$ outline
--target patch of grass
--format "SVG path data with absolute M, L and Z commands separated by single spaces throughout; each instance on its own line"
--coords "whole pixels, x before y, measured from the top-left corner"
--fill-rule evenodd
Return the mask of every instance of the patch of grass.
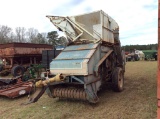
M 50 98 L 45 94 L 36 103 L 24 106 L 20 105 L 22 103 L 27 101 L 27 96 L 14 99 L 10 99 L 2 97 L 0 97 L 0 118 L 3 119 L 11 119 L 9 118 L 16 119 L 38 119 L 36 118 L 45 119 L 102 119 L 100 118 L 109 119 L 152 119 L 156 118 L 156 109 L 157 105 L 156 92 L 156 85 L 157 61 L 138 61 L 136 62 L 127 62 L 126 66 L 125 79 L 125 90 L 120 93 L 116 93 L 109 89 L 104 89 L 100 91 L 98 95 L 100 99 L 97 104 L 91 104 L 87 102 L 74 100 L 62 99 L 59 100 L 58 98 L 54 99 Z

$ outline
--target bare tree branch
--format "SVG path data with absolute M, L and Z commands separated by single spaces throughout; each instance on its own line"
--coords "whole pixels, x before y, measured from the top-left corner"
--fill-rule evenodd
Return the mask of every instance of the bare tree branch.
M 25 39 L 26 35 L 26 29 L 23 27 L 16 27 L 16 30 L 15 28 L 17 42 L 26 42 L 26 37 Z
M 11 35 L 12 29 L 10 27 L 2 25 L 2 27 L 0 24 L 0 42 L 1 44 L 4 43 L 8 42 L 10 38 L 10 33 Z

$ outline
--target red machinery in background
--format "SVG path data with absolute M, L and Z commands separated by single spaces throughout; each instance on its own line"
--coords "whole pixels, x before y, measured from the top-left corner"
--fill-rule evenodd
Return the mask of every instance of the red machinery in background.
M 158 66 L 157 79 L 157 92 L 158 104 L 157 115 L 157 119 L 160 119 L 160 51 L 159 53 L 160 49 L 160 0 L 158 0 Z

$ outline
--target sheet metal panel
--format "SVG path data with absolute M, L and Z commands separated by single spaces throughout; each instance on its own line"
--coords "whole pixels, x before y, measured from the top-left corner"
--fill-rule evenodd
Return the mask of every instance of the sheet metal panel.
M 119 29 L 119 27 L 115 20 L 111 18 L 108 14 L 104 13 L 101 9 L 100 11 L 97 11 L 85 14 L 74 16 L 66 17 L 48 16 L 53 24 L 60 29 L 65 32 L 68 37 L 70 37 L 73 41 L 78 38 L 80 37 L 80 39 L 91 40 L 99 41 L 100 40 L 107 42 L 114 43 L 114 41 L 113 30 L 118 29 Z
M 72 46 L 68 46 L 53 60 L 50 64 L 50 70 L 52 74 L 63 73 L 67 74 L 80 75 L 88 75 L 89 69 L 87 69 L 91 67 L 88 67 L 89 61 L 94 54 L 97 49 L 97 47 L 100 45 L 91 43 L 91 44 L 76 45 Z M 93 72 L 93 67 L 92 69 L 92 74 Z M 95 59 L 97 59 L 96 57 Z
M 94 54 L 90 59 L 88 63 L 88 70 L 89 74 L 93 74 L 95 66 L 99 61 L 101 58 L 101 51 L 100 46 L 99 46 L 94 53 Z
M 58 55 L 55 59 L 55 60 L 66 59 L 85 59 L 90 58 L 93 53 L 94 53 L 95 49 L 91 50 L 83 50 L 73 51 L 63 52 Z
M 76 21 L 75 22 L 79 23 L 80 26 L 84 28 L 92 34 L 98 39 L 102 39 L 102 40 L 107 42 L 114 43 L 113 29 L 114 30 L 118 28 L 119 28 L 118 24 L 116 23 L 114 19 L 113 19 L 107 14 L 101 10 L 99 11 L 98 11 L 86 14 L 74 16 L 71 17 L 71 18 Z M 83 38 L 86 39 L 94 39 L 86 33 L 82 33 L 84 34 L 80 37 L 83 39 Z
M 74 75 L 88 75 L 88 69 L 87 64 L 89 60 L 90 59 L 79 59 L 77 60 L 53 60 L 50 65 L 50 70 L 51 74 L 56 74 L 60 73 Z
M 102 11 L 101 10 L 101 14 L 102 26 L 102 35 L 103 41 L 110 42 L 110 43 L 114 43 L 113 28 L 117 26 L 112 27 L 112 23 L 113 24 L 110 20 L 111 19 L 110 16 L 109 16 L 105 13 Z
M 71 17 L 71 18 L 75 20 L 75 22 L 76 22 L 82 27 L 92 34 L 93 34 L 95 38 L 100 39 L 101 36 L 102 38 L 101 32 L 102 34 L 101 18 L 100 20 L 101 16 L 100 12 L 92 12 L 92 13 L 81 15 L 79 15 Z M 83 39 L 93 39 L 93 37 L 89 35 L 85 32 L 82 33 L 84 34 L 80 37 Z M 98 37 L 97 34 L 93 31 L 96 31 L 99 35 Z
M 77 50 L 81 50 L 90 49 L 95 49 L 98 45 L 99 44 L 95 44 L 91 43 L 92 44 L 88 44 L 78 45 L 74 45 L 66 47 L 63 51 Z
M 48 50 L 52 49 L 52 46 L 50 45 L 44 44 L 40 44 L 24 43 L 9 43 L 7 44 L 0 44 L 0 57 L 11 56 L 15 57 L 13 56 L 18 55 L 40 55 L 42 54 L 42 50 Z

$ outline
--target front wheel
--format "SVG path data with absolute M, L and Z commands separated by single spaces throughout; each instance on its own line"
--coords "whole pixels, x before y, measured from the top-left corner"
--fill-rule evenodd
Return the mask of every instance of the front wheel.
M 122 68 L 118 67 L 116 67 L 113 72 L 112 75 L 113 89 L 113 91 L 118 92 L 119 92 L 123 91 L 124 87 L 124 70 L 123 72 Z
M 19 76 L 24 74 L 24 68 L 22 66 L 18 65 L 16 66 L 14 66 L 11 71 L 11 72 L 14 77 Z

